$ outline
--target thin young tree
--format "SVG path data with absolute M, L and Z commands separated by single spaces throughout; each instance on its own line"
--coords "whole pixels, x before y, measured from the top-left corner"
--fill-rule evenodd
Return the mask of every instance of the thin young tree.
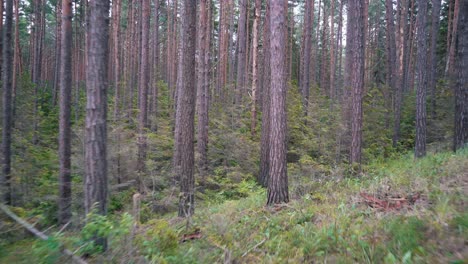
M 195 83 L 195 46 L 196 41 L 195 37 L 196 25 L 196 0 L 183 0 L 183 12 L 181 18 L 181 22 L 182 28 L 180 42 L 180 58 L 178 70 L 177 85 L 177 99 L 176 118 L 174 163 L 175 178 L 180 181 L 180 185 L 179 216 L 184 217 L 191 216 L 194 212 L 194 187 L 195 183 L 194 178 L 194 119 L 196 90 Z
M 255 4 L 252 41 L 253 45 L 252 50 L 252 91 L 251 114 L 251 135 L 255 136 L 256 132 L 257 120 L 257 96 L 259 83 L 258 74 L 259 67 L 258 63 L 259 45 L 258 46 L 259 40 L 260 21 L 261 5 L 261 0 L 255 0 Z
M 303 48 L 303 54 L 300 67 L 300 88 L 302 95 L 303 104 L 304 110 L 305 115 L 307 115 L 308 106 L 310 89 L 310 78 L 311 72 L 310 67 L 311 61 L 312 41 L 314 10 L 314 1 L 306 1 L 305 8 L 304 18 L 303 37 L 302 50 Z
M 365 48 L 365 22 L 364 24 L 366 5 L 364 1 L 358 0 L 348 0 L 348 17 L 349 21 L 348 26 L 353 33 L 350 37 L 350 46 L 345 48 L 349 49 L 350 57 L 348 58 L 349 62 L 347 63 L 349 80 L 351 85 L 351 140 L 350 163 L 353 164 L 361 164 L 362 138 L 363 112 L 362 114 L 362 100 L 364 88 L 364 80 Z
M 417 159 L 426 155 L 426 135 L 427 131 L 426 124 L 426 92 L 427 80 L 426 76 L 427 68 L 427 48 L 426 21 L 428 5 L 426 0 L 418 0 L 417 27 L 417 80 L 416 103 L 416 127 L 415 150 L 415 156 Z
M 463 2 L 460 7 L 458 39 L 458 49 L 456 57 L 457 65 L 457 80 L 455 86 L 455 113 L 454 150 L 455 151 L 468 145 L 468 5 L 467 1 L 461 1 Z
M 11 164 L 12 122 L 12 69 L 13 65 L 12 34 L 13 6 L 13 0 L 5 0 L 5 23 L 3 27 L 2 41 L 3 45 L 2 50 L 3 63 L 2 70 L 3 105 L 2 150 L 2 169 L 0 177 L 1 198 L 0 202 L 4 202 L 6 204 L 11 204 Z
M 198 57 L 197 85 L 198 133 L 197 138 L 198 170 L 201 177 L 206 176 L 208 168 L 208 161 L 207 157 L 208 147 L 208 109 L 209 87 L 209 61 L 210 39 L 210 33 L 209 31 L 211 22 L 209 18 L 210 16 L 211 0 L 200 0 L 197 41 L 198 41 Z
M 150 19 L 151 9 L 150 0 L 143 0 L 142 3 L 142 30 L 140 66 L 139 83 L 139 103 L 138 126 L 138 171 L 141 175 L 145 170 L 146 151 L 147 145 L 145 132 L 148 127 L 148 94 L 149 72 L 149 65 L 150 61 L 148 50 L 149 52 L 150 24 Z M 139 181 L 140 183 L 140 190 L 142 187 L 142 181 L 140 177 Z
M 271 95 L 270 118 L 270 136 L 269 173 L 267 196 L 267 204 L 270 205 L 289 202 L 287 169 L 286 156 L 287 152 L 286 131 L 287 127 L 286 120 L 286 94 L 287 86 L 285 73 L 286 61 L 285 53 L 286 41 L 286 21 L 287 9 L 285 5 L 285 0 L 270 0 L 270 35 L 271 79 L 270 97 Z
M 270 153 L 270 85 L 271 81 L 270 54 L 270 5 L 267 1 L 266 8 L 263 35 L 263 44 L 264 48 L 263 57 L 263 62 L 262 91 L 261 89 L 262 97 L 262 120 L 260 152 L 261 152 L 260 159 L 260 169 L 257 178 L 257 182 L 263 186 L 267 187 L 270 171 L 269 159 Z
M 430 51 L 428 59 L 429 60 L 428 65 L 428 89 L 430 93 L 431 115 L 432 119 L 435 119 L 436 113 L 436 93 L 437 71 L 437 43 L 439 34 L 440 18 L 441 0 L 432 0 L 431 29 Z
M 109 12 L 110 4 L 110 0 L 93 0 L 89 2 L 89 14 L 87 60 L 86 78 L 87 100 L 86 110 L 85 149 L 85 172 L 84 191 L 85 195 L 84 199 L 85 211 L 88 215 L 95 208 L 97 213 L 103 215 L 107 214 L 107 195 L 108 191 L 107 162 L 107 112 L 108 62 Z M 95 242 L 105 248 L 107 243 L 105 238 L 97 238 Z
M 3 38 L 3 18 L 4 0 L 0 0 L 0 34 Z M 3 48 L 3 41 L 0 41 L 0 73 L 1 73 L 2 72 L 3 60 L 1 55 L 3 55 L 2 46 Z M 0 81 L 1 81 L 3 76 L 0 75 Z
M 59 210 L 58 219 L 60 225 L 65 225 L 71 220 L 71 204 L 72 200 L 71 193 L 71 119 L 72 67 L 71 61 L 72 47 L 72 0 L 62 0 L 62 9 L 61 43 L 60 74 L 60 79 L 59 83 L 60 89 L 59 103 L 60 107 L 59 122 L 59 197 Z
M 246 77 L 245 74 L 247 65 L 246 61 L 247 57 L 246 58 L 247 30 L 247 18 L 248 0 L 239 0 L 239 8 L 240 10 L 238 26 L 237 49 L 237 74 L 236 83 L 235 102 L 238 107 L 241 103 L 245 87 L 245 81 Z

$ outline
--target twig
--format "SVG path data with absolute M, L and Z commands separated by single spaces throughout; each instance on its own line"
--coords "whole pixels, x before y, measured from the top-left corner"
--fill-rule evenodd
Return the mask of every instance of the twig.
M 48 240 L 49 238 L 47 235 L 40 231 L 30 224 L 19 217 L 15 214 L 6 206 L 2 204 L 0 204 L 0 209 L 8 216 L 12 219 L 19 223 L 21 225 L 31 233 L 42 240 Z M 72 261 L 79 264 L 87 264 L 87 262 L 80 257 L 73 254 L 74 253 L 67 249 L 63 249 L 63 245 L 61 245 L 62 250 L 60 251 L 64 254 L 70 257 L 71 257 Z
M 258 243 L 253 247 L 248 250 L 244 253 L 243 253 L 242 257 L 244 257 L 249 253 L 254 250 L 261 245 L 266 241 L 265 237 L 263 240 Z

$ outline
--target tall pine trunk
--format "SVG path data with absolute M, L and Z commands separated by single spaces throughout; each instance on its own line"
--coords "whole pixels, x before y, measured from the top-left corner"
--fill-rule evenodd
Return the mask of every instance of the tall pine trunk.
M 265 187 L 267 186 L 270 173 L 270 164 L 269 160 L 270 152 L 270 97 L 271 72 L 270 61 L 271 57 L 270 46 L 270 5 L 267 1 L 263 34 L 264 38 L 263 47 L 264 45 L 263 60 L 263 66 L 262 96 L 262 118 L 260 160 L 260 169 L 257 178 L 258 183 Z
M 353 164 L 359 164 L 359 170 L 360 170 L 362 143 L 362 127 L 363 123 L 362 102 L 364 87 L 364 76 L 365 54 L 365 21 L 366 17 L 365 10 L 367 10 L 363 1 L 357 0 L 348 0 L 348 17 L 350 20 L 348 27 L 354 32 L 351 37 L 351 46 L 349 47 L 351 55 L 349 65 L 348 63 L 349 79 L 351 86 L 351 140 L 350 163 Z
M 89 13 L 87 62 L 86 77 L 87 101 L 86 109 L 85 150 L 85 174 L 84 189 L 85 197 L 84 202 L 86 215 L 94 209 L 97 214 L 106 215 L 107 211 L 108 184 L 107 169 L 107 124 L 106 120 L 107 116 L 108 60 L 109 15 L 110 1 L 106 0 L 95 0 L 89 2 Z M 106 248 L 106 238 L 100 237 L 96 237 L 96 244 Z
M 468 5 L 467 1 L 462 1 L 461 7 L 460 7 L 458 39 L 458 50 L 456 58 L 457 64 L 457 79 L 455 87 L 455 120 L 454 143 L 454 151 L 468 146 Z
M 287 152 L 286 133 L 286 95 L 287 85 L 285 73 L 285 69 L 286 65 L 285 61 L 286 33 L 286 19 L 287 9 L 285 5 L 285 0 L 270 0 L 270 15 L 271 13 L 270 27 L 271 41 L 270 39 L 271 75 L 271 86 L 270 95 L 271 99 L 270 114 L 270 124 L 271 128 L 270 133 L 269 176 L 267 194 L 267 205 L 270 205 L 289 202 L 286 156 Z
M 427 0 L 418 0 L 417 27 L 417 80 L 416 103 L 416 127 L 415 150 L 415 156 L 417 159 L 426 155 L 426 135 L 427 131 L 426 124 L 426 98 L 427 80 L 426 76 L 427 68 L 427 48 L 426 25 L 426 21 L 428 5 Z
M 72 68 L 71 62 L 72 32 L 72 0 L 62 0 L 62 21 L 61 36 L 62 40 L 61 44 L 60 73 L 60 79 L 59 84 L 60 88 L 59 105 L 60 103 L 59 126 L 59 161 L 60 165 L 59 176 L 59 213 L 58 217 L 60 225 L 65 225 L 70 221 L 71 217 L 71 144 L 71 118 Z
M 2 171 L 0 177 L 1 199 L 0 201 L 6 204 L 11 204 L 11 164 L 12 122 L 12 68 L 13 64 L 12 35 L 13 0 L 5 0 L 5 23 L 3 28 L 2 41 L 3 45 L 2 50 L 3 63 L 2 70 L 3 106 L 2 151 Z
M 180 181 L 180 185 L 179 216 L 184 217 L 191 216 L 194 212 L 194 187 L 195 183 L 194 178 L 194 119 L 196 90 L 195 83 L 195 46 L 196 41 L 195 37 L 196 25 L 196 0 L 183 0 L 183 12 L 181 18 L 182 29 L 180 43 L 181 49 L 177 81 L 177 98 L 175 140 L 174 165 L 176 179 Z
M 200 176 L 204 178 L 206 176 L 208 168 L 208 161 L 207 157 L 208 147 L 208 109 L 209 87 L 209 70 L 210 30 L 210 16 L 211 0 L 200 0 L 200 13 L 199 17 L 197 39 L 198 43 L 198 61 L 197 65 L 198 67 L 197 82 L 198 126 L 197 144 L 198 160 L 198 169 Z

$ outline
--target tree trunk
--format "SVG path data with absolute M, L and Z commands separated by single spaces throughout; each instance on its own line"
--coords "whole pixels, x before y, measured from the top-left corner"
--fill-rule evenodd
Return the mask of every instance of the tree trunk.
M 3 22 L 4 0 L 0 0 L 0 33 L 3 37 Z M 3 56 L 0 56 L 0 81 L 1 81 L 3 77 L 1 73 L 2 72 L 3 62 Z M 0 41 L 0 54 L 3 55 L 2 46 L 3 48 L 3 41 Z
M 259 83 L 258 78 L 258 57 L 259 50 L 258 52 L 259 46 L 258 44 L 259 40 L 260 19 L 261 7 L 261 0 L 255 0 L 255 6 L 253 28 L 253 40 L 252 57 L 252 91 L 251 114 L 251 136 L 255 136 L 256 132 L 257 120 L 257 88 Z
M 34 42 L 33 57 L 34 59 L 32 63 L 32 81 L 34 84 L 34 97 L 33 126 L 33 144 L 37 144 L 39 139 L 38 138 L 38 125 L 39 91 L 39 87 L 41 84 L 41 74 L 42 52 L 42 21 L 43 23 L 42 15 L 42 11 L 43 7 L 42 0 L 35 0 L 34 5 L 34 21 L 33 38 Z
M 365 13 L 366 8 L 364 2 L 359 0 L 348 0 L 348 17 L 350 20 L 350 24 L 348 24 L 353 32 L 352 36 L 350 49 L 352 62 L 348 66 L 350 71 L 351 95 L 352 101 L 351 108 L 351 141 L 350 164 L 359 164 L 359 172 L 360 170 L 362 143 L 362 127 L 363 123 L 362 104 L 362 100 L 364 88 L 364 75 L 365 53 L 365 23 L 364 19 L 367 17 Z
M 53 92 L 53 98 L 52 100 L 54 107 L 57 103 L 59 86 L 60 78 L 60 73 L 61 65 L 60 67 L 61 57 L 61 40 L 62 28 L 61 30 L 62 19 L 61 14 L 62 16 L 62 3 L 59 1 L 57 1 L 56 10 L 56 30 L 55 63 L 55 71 L 54 75 Z
M 437 42 L 439 33 L 440 19 L 441 0 L 432 0 L 432 7 L 431 38 L 431 42 L 428 67 L 429 74 L 428 79 L 428 87 L 430 92 L 431 104 L 431 116 L 434 120 L 436 116 L 436 93 L 437 71 Z
M 221 102 L 224 101 L 224 92 L 227 80 L 227 65 L 229 57 L 228 52 L 229 34 L 228 36 L 229 13 L 229 0 L 221 0 L 220 7 L 220 15 L 219 36 L 218 55 L 217 78 L 217 89 L 216 96 Z
M 246 78 L 245 73 L 245 69 L 247 65 L 246 62 L 246 41 L 247 37 L 246 30 L 248 0 L 239 0 L 239 6 L 240 12 L 238 26 L 238 35 L 237 39 L 238 44 L 237 59 L 237 76 L 236 83 L 235 102 L 237 106 L 240 106 L 244 92 L 245 88 L 245 80 Z
M 285 9 L 285 0 L 270 0 L 270 7 L 271 18 L 270 29 L 271 38 L 270 45 L 271 67 L 271 87 L 270 94 L 271 98 L 270 117 L 271 122 L 270 141 L 270 156 L 269 154 L 270 177 L 268 181 L 267 201 L 267 205 L 270 205 L 289 202 L 287 169 L 286 156 L 287 152 L 286 133 L 286 93 L 287 87 L 285 72 L 286 65 L 285 60 L 286 34 L 285 35 L 287 7 Z
M 310 82 L 311 68 L 310 70 L 311 59 L 313 26 L 314 10 L 314 1 L 306 1 L 305 7 L 303 33 L 303 44 L 302 42 L 303 53 L 301 62 L 300 77 L 300 90 L 302 94 L 302 98 L 305 116 L 307 116 L 308 112 L 309 97 L 310 91 Z
M 176 179 L 180 179 L 180 185 L 179 216 L 184 217 L 191 216 L 194 212 L 194 119 L 196 90 L 195 85 L 195 46 L 196 41 L 195 37 L 196 25 L 196 0 L 183 0 L 183 12 L 181 18 L 182 29 L 180 41 L 181 52 L 178 73 L 177 89 L 178 93 L 177 98 L 176 127 L 174 160 Z
M 445 70 L 445 75 L 448 76 L 452 75 L 453 69 L 453 68 L 455 61 L 456 46 L 455 44 L 457 39 L 457 35 L 458 29 L 457 31 L 458 24 L 459 18 L 458 20 L 459 14 L 459 7 L 460 3 L 459 0 L 455 0 L 455 3 L 453 11 L 453 17 L 452 28 L 447 30 L 451 30 L 451 34 L 450 35 L 451 39 L 450 43 L 450 49 L 447 51 L 449 52 Z
M 468 146 L 468 5 L 467 1 L 462 1 L 460 9 L 458 39 L 457 66 L 457 80 L 455 90 L 455 120 L 454 143 L 454 151 Z
M 334 34 L 334 30 L 335 0 L 331 0 L 330 21 L 330 77 L 329 75 L 330 83 L 330 92 L 330 99 L 333 101 L 335 98 L 336 91 L 335 90 L 335 47 Z M 331 106 L 333 105 L 332 103 Z
M 201 0 L 200 4 L 199 27 L 197 32 L 198 40 L 198 74 L 197 82 L 198 124 L 197 153 L 198 151 L 198 168 L 200 176 L 204 179 L 207 173 L 208 167 L 207 153 L 208 149 L 208 109 L 209 87 L 209 67 L 210 33 L 209 31 L 210 25 L 209 15 L 211 7 L 211 0 Z
M 270 151 L 270 93 L 271 75 L 270 58 L 271 54 L 270 49 L 270 4 L 271 3 L 267 2 L 266 7 L 265 20 L 263 30 L 264 41 L 263 42 L 264 51 L 263 56 L 263 78 L 262 85 L 263 83 L 262 92 L 262 119 L 261 142 L 260 170 L 257 179 L 258 183 L 265 187 L 268 185 L 268 181 L 270 173 L 270 163 L 269 161 Z
M 416 127 L 415 150 L 415 156 L 417 159 L 426 155 L 426 90 L 427 80 L 426 76 L 427 66 L 427 48 L 426 25 L 427 10 L 428 4 L 426 0 L 418 0 L 417 31 L 417 83 L 416 106 Z
M 59 161 L 60 165 L 59 176 L 59 213 L 58 217 L 60 225 L 66 225 L 70 220 L 72 215 L 71 212 L 71 203 L 72 199 L 71 194 L 71 101 L 72 73 L 71 56 L 72 34 L 72 0 L 62 0 L 62 25 L 61 36 L 62 40 L 60 64 L 60 94 L 59 99 L 60 103 L 59 128 Z
M 139 97 L 138 134 L 138 162 L 137 169 L 140 174 L 145 173 L 146 150 L 147 146 L 146 131 L 148 127 L 148 99 L 149 65 L 149 56 L 148 52 L 149 48 L 150 28 L 150 19 L 151 9 L 150 0 L 143 0 L 142 13 L 142 30 L 140 66 L 139 81 Z M 139 184 L 140 192 L 142 192 L 142 179 L 140 177 Z M 142 175 L 138 176 L 142 177 Z
M 120 88 L 121 90 L 120 83 L 120 77 L 121 79 L 120 70 L 120 60 L 119 56 L 120 46 L 120 20 L 121 4 L 121 0 L 114 0 L 112 7 L 112 34 L 113 42 L 112 59 L 113 69 L 112 67 L 113 73 L 113 79 L 114 77 L 113 83 L 115 95 L 114 96 L 114 112 L 113 114 L 115 122 L 118 120 L 120 113 L 120 99 L 121 95 Z
M 12 53 L 12 34 L 13 0 L 5 0 L 5 23 L 3 27 L 2 38 L 2 44 L 3 42 L 2 50 L 3 64 L 2 69 L 3 105 L 3 118 L 2 141 L 2 174 L 0 175 L 1 201 L 8 205 L 12 203 L 11 196 L 11 143 L 12 135 L 11 137 L 12 129 L 12 66 L 13 62 Z
M 108 80 L 107 76 L 108 64 L 109 10 L 111 1 L 105 0 L 89 2 L 89 13 L 87 67 L 86 76 L 87 100 L 86 125 L 85 134 L 85 171 L 86 175 L 84 184 L 85 196 L 85 210 L 86 214 L 90 213 L 94 207 L 97 213 L 103 215 L 107 213 L 107 195 L 108 190 L 107 163 L 107 125 L 106 121 L 107 115 L 107 94 Z M 97 237 L 96 243 L 106 248 L 106 238 L 102 238 Z

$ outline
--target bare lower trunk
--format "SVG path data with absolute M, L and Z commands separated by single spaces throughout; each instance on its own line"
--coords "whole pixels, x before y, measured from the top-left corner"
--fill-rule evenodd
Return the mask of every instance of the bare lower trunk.
M 12 61 L 13 63 L 12 54 L 13 54 L 12 47 L 12 34 L 13 0 L 6 0 L 5 13 L 5 24 L 3 28 L 2 41 L 3 45 L 2 49 L 3 63 L 2 69 L 3 105 L 2 151 L 2 169 L 0 177 L 0 201 L 6 204 L 11 204 L 11 148 L 12 118 Z
M 426 76 L 427 66 L 427 49 L 426 24 L 427 8 L 428 4 L 426 0 L 418 0 L 418 6 L 419 8 L 417 18 L 417 27 L 418 31 L 417 38 L 417 82 L 416 105 L 416 127 L 415 150 L 415 156 L 417 159 L 426 155 L 426 90 L 427 80 Z
M 455 120 L 454 143 L 454 151 L 468 146 L 468 5 L 467 1 L 463 1 L 460 8 L 458 39 L 457 66 L 457 78 L 455 90 Z
M 194 213 L 194 187 L 195 183 L 194 178 L 194 119 L 196 90 L 195 83 L 195 52 L 196 6 L 196 0 L 183 0 L 182 27 L 182 32 L 180 40 L 181 53 L 178 74 L 177 88 L 178 92 L 177 99 L 178 99 L 176 117 L 176 125 L 174 161 L 176 178 L 180 180 L 180 185 L 179 216 L 184 217 L 188 217 Z
M 269 157 L 270 177 L 268 181 L 267 200 L 267 204 L 270 205 L 289 202 L 286 156 L 287 149 L 286 138 L 286 93 L 287 87 L 285 72 L 285 58 L 286 36 L 285 32 L 286 28 L 286 17 L 287 11 L 284 0 L 271 0 L 270 5 L 271 19 L 270 28 L 271 38 L 270 42 L 271 70 L 271 87 L 270 94 L 271 98 L 270 117 L 271 126 L 270 135 L 270 153 Z
M 60 91 L 59 102 L 60 106 L 59 125 L 59 161 L 60 165 L 59 176 L 59 224 L 64 225 L 69 222 L 72 214 L 71 213 L 71 102 L 72 72 L 71 57 L 72 35 L 72 0 L 62 0 L 62 38 L 63 40 L 61 48 L 60 77 Z
M 86 174 L 84 183 L 85 197 L 84 205 L 86 214 L 90 213 L 94 208 L 98 214 L 105 215 L 107 212 L 108 181 L 107 172 L 107 126 L 106 122 L 107 114 L 107 93 L 108 81 L 107 77 L 108 63 L 109 9 L 110 5 L 110 1 L 106 0 L 88 2 L 90 6 L 88 33 L 88 47 L 87 60 L 86 81 L 87 95 L 85 141 L 85 170 Z M 106 248 L 106 238 L 100 237 L 96 237 L 96 244 L 100 245 Z

